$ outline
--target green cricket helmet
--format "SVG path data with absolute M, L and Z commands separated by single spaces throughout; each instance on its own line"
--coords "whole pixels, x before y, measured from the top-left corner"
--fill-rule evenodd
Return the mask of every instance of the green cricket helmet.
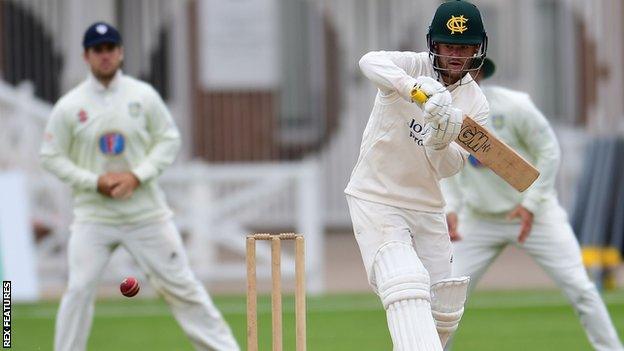
M 435 58 L 441 56 L 435 52 L 435 44 L 440 43 L 446 44 L 467 45 L 480 45 L 480 49 L 470 64 L 464 71 L 476 71 L 480 69 L 486 54 L 488 40 L 480 12 L 476 6 L 468 2 L 460 0 L 456 0 L 446 2 L 440 5 L 436 11 L 428 31 L 427 40 L 429 51 L 434 63 L 434 68 L 438 71 L 445 70 L 437 65 Z

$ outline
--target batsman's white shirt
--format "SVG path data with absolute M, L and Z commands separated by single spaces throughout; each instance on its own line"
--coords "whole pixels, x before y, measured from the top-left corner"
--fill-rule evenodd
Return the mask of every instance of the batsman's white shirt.
M 365 54 L 360 61 L 360 67 L 367 78 L 376 84 L 378 91 L 368 123 L 363 134 L 359 157 L 344 193 L 361 199 L 406 209 L 423 211 L 442 212 L 445 204 L 439 185 L 439 179 L 452 174 L 433 168 L 431 159 L 433 151 L 426 151 L 423 142 L 424 119 L 422 110 L 414 103 L 410 102 L 410 93 L 414 86 L 416 77 L 421 76 L 437 77 L 428 53 L 400 52 L 388 52 L 381 51 Z M 461 110 L 480 124 L 484 124 L 488 114 L 488 104 L 480 89 L 470 76 L 466 75 L 462 81 L 448 87 L 453 98 L 453 106 Z M 455 173 L 463 167 L 465 153 L 454 141 L 443 151 L 446 155 L 433 155 L 433 157 L 444 157 L 447 164 L 443 167 Z
M 554 133 L 547 120 L 534 104 L 527 94 L 495 86 L 483 86 L 483 91 L 489 101 L 491 113 L 486 126 L 495 134 L 539 169 L 540 175 L 533 185 L 523 193 L 518 192 L 490 170 L 479 164 L 474 158 L 470 157 L 469 164 L 458 176 L 446 179 L 442 183 L 447 206 L 447 212 L 459 212 L 462 206 L 471 211 L 484 214 L 506 214 L 520 204 L 535 214 L 543 204 L 555 204 L 557 200 L 554 185 L 560 158 L 560 150 Z
M 169 112 L 160 96 L 150 85 L 118 72 L 106 89 L 91 75 L 83 82 L 60 99 L 55 105 L 47 125 L 40 154 L 43 167 L 73 187 L 75 221 L 114 224 L 127 224 L 169 218 L 171 214 L 155 178 L 174 161 L 180 146 L 180 135 Z M 112 199 L 96 192 L 98 176 L 109 171 L 132 171 L 142 183 L 127 200 Z

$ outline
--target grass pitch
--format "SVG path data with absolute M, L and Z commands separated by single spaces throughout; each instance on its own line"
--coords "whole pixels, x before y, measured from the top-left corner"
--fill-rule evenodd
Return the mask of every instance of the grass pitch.
M 491 350 L 591 350 L 576 315 L 558 291 L 532 292 L 477 292 L 471 298 L 455 341 L 453 351 L 472 350 L 486 351 Z M 136 350 L 165 351 L 194 350 L 162 300 L 136 299 L 98 301 L 88 349 L 92 351 L 117 350 Z M 391 350 L 391 344 L 385 321 L 385 315 L 377 298 L 371 294 L 357 295 L 334 295 L 308 298 L 308 349 L 314 351 Z M 54 321 L 58 301 L 33 304 L 17 304 L 13 306 L 13 350 L 52 350 Z M 215 298 L 215 302 L 224 314 L 243 350 L 245 349 L 245 297 L 220 296 Z M 624 291 L 605 294 L 605 298 L 614 323 L 620 335 L 624 335 Z M 259 316 L 260 350 L 270 350 L 270 300 L 262 297 L 259 302 Z M 294 305 L 292 299 L 284 298 L 284 350 L 294 350 Z

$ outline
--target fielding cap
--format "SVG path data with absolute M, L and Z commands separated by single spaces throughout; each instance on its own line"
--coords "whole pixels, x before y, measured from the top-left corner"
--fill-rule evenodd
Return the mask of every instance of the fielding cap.
M 121 35 L 116 28 L 109 24 L 104 22 L 96 22 L 87 28 L 84 34 L 83 41 L 83 46 L 85 50 L 96 45 L 104 43 L 111 43 L 117 45 L 121 45 L 122 41 Z

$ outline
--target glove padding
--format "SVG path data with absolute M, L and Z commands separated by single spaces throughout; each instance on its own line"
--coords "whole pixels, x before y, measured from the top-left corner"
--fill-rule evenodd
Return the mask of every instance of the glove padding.
M 443 124 L 448 120 L 449 110 L 452 106 L 452 98 L 449 91 L 445 90 L 444 92 L 441 92 L 431 96 L 423 106 L 424 118 L 425 123 L 436 124 Z
M 432 148 L 438 150 L 445 148 L 449 144 L 456 139 L 460 132 L 463 120 L 463 114 L 461 110 L 453 107 L 449 107 L 444 110 L 443 115 L 439 116 L 439 122 L 433 122 L 427 124 L 428 129 L 425 133 L 424 140 L 424 145 Z
M 416 83 L 414 88 L 419 90 L 428 96 L 428 100 L 420 106 L 423 110 L 425 123 L 440 123 L 444 122 L 443 118 L 447 113 L 447 109 L 452 105 L 452 98 L 449 91 L 445 88 L 443 84 L 432 78 L 427 76 L 420 76 L 415 79 Z
M 414 88 L 420 90 L 424 93 L 429 97 L 433 97 L 435 94 L 447 91 L 443 84 L 432 78 L 427 76 L 420 76 L 415 79 L 415 84 Z

